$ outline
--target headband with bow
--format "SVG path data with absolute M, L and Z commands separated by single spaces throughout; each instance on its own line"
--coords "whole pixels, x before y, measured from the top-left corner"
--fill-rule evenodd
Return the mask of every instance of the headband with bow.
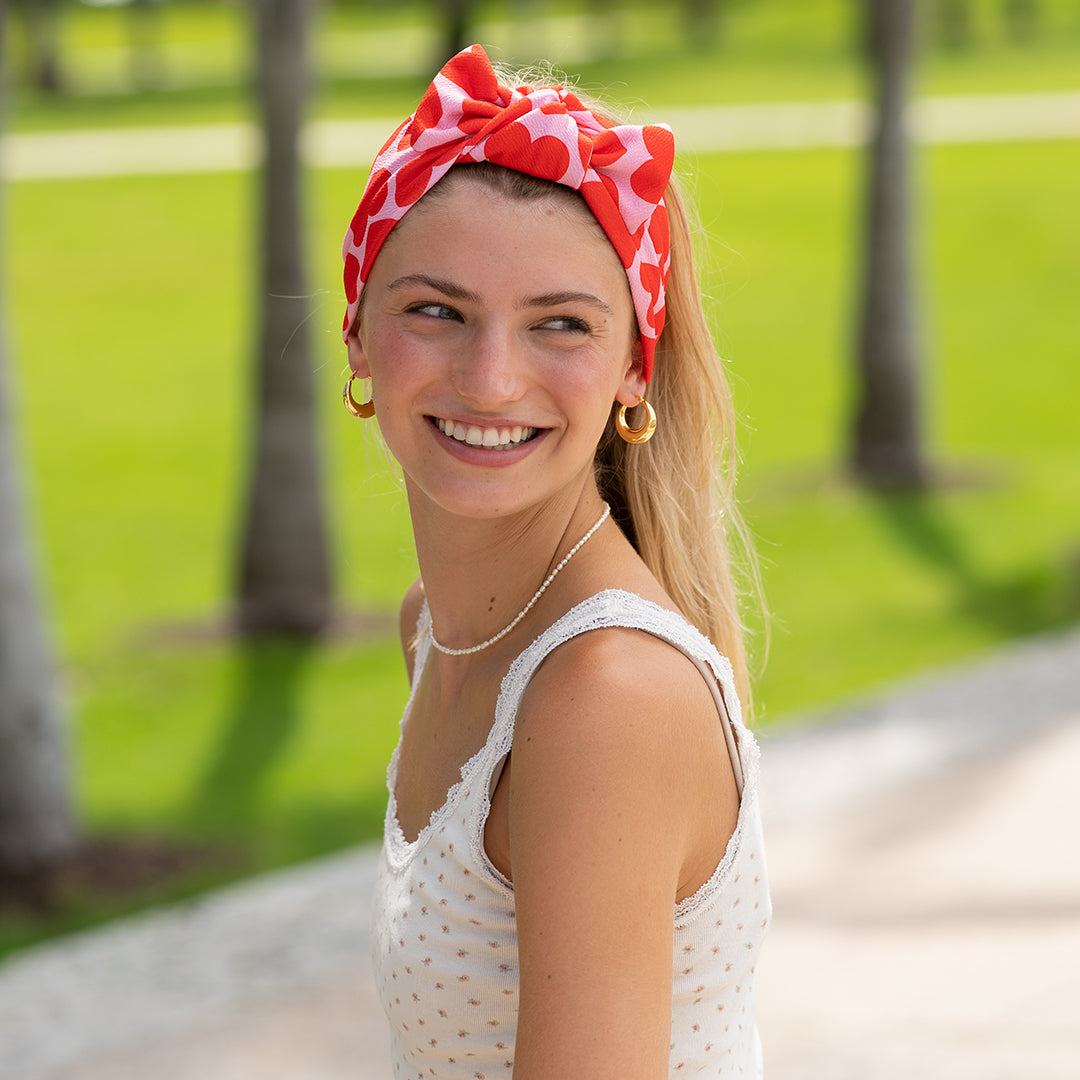
M 651 377 L 656 343 L 665 322 L 665 286 L 671 259 L 667 215 L 663 197 L 673 165 L 674 140 L 667 125 L 609 125 L 590 112 L 571 91 L 561 88 L 508 87 L 501 85 L 482 47 L 477 44 L 450 59 L 428 88 L 415 114 L 398 127 L 378 156 L 343 244 L 344 278 L 348 307 L 344 322 L 346 338 L 355 321 L 362 291 L 378 252 L 397 221 L 457 163 L 485 161 L 578 190 L 615 249 L 626 271 L 641 338 L 644 377 Z

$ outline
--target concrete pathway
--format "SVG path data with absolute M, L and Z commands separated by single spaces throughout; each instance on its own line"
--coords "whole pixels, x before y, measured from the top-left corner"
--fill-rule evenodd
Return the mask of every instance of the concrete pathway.
M 234 171 L 252 168 L 260 152 L 259 134 L 253 125 L 235 124 L 7 134 L 0 143 L 0 178 L 15 181 L 169 173 Z M 865 142 L 873 115 L 864 103 L 832 101 L 672 107 L 656 114 L 642 113 L 640 119 L 659 119 L 672 124 L 681 153 L 804 149 L 813 146 L 855 146 Z M 931 143 L 1080 139 L 1080 91 L 1026 94 L 931 97 L 914 102 L 908 114 L 914 138 Z M 381 119 L 312 122 L 305 131 L 303 150 L 306 160 L 314 166 L 367 168 L 401 117 Z
M 776 917 L 760 970 L 760 1021 L 770 1080 L 963 1080 L 1073 1080 L 1080 1060 L 1080 861 L 1077 857 L 1080 789 L 1073 776 L 1080 756 L 1080 630 L 1023 643 L 962 668 L 900 687 L 809 726 L 793 725 L 765 739 L 763 789 Z M 384 1027 L 369 971 L 366 915 L 375 854 L 367 848 L 231 888 L 201 900 L 40 947 L 0 964 L 0 1078 L 15 1080 L 383 1080 L 390 1076 Z
M 1080 1072 L 1080 861 L 1077 857 L 1080 798 L 1073 774 L 1080 755 L 1080 711 L 1062 722 L 986 759 L 882 791 L 797 828 L 774 830 L 770 852 L 778 913 L 761 967 L 760 1018 L 770 1080 L 897 1080 L 919 1076 L 920 1080 L 1070 1080 Z

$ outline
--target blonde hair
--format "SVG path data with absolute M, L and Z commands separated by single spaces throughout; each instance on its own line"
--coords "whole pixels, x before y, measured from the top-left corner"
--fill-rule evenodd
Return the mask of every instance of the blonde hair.
M 706 321 L 693 258 L 693 230 L 679 182 L 673 177 L 665 194 L 671 238 L 671 268 L 666 293 L 666 321 L 657 348 L 654 371 L 646 395 L 657 415 L 657 432 L 646 446 L 628 445 L 610 424 L 596 452 L 595 469 L 601 494 L 647 566 L 690 622 L 703 632 L 731 662 L 741 698 L 750 699 L 744 632 L 733 566 L 733 547 L 739 550 L 744 570 L 757 594 L 761 591 L 752 546 L 736 505 L 734 492 L 736 471 L 735 414 L 729 386 Z

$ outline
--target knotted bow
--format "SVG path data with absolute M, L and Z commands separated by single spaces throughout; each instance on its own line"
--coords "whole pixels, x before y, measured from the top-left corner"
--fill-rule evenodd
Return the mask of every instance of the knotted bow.
M 346 337 L 355 321 L 362 291 L 378 252 L 396 223 L 455 163 L 485 161 L 578 190 L 612 244 L 626 271 L 641 338 L 644 377 L 651 377 L 655 346 L 664 324 L 666 284 L 670 262 L 668 222 L 663 196 L 673 165 L 674 141 L 667 125 L 608 125 L 595 116 L 573 93 L 562 88 L 505 87 L 501 85 L 482 47 L 475 45 L 449 60 L 430 85 L 415 114 L 396 130 L 378 156 L 343 245 L 345 291 L 349 302 L 343 328 Z

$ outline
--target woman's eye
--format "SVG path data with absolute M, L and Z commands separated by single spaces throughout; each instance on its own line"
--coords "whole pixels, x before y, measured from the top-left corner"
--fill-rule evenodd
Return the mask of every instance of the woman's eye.
M 590 329 L 587 323 L 577 317 L 561 316 L 544 320 L 540 325 L 540 329 L 576 333 L 587 333 Z
M 425 303 L 413 306 L 407 310 L 411 313 L 421 314 L 431 318 L 441 320 L 456 320 L 460 321 L 461 317 L 455 309 L 439 303 Z

